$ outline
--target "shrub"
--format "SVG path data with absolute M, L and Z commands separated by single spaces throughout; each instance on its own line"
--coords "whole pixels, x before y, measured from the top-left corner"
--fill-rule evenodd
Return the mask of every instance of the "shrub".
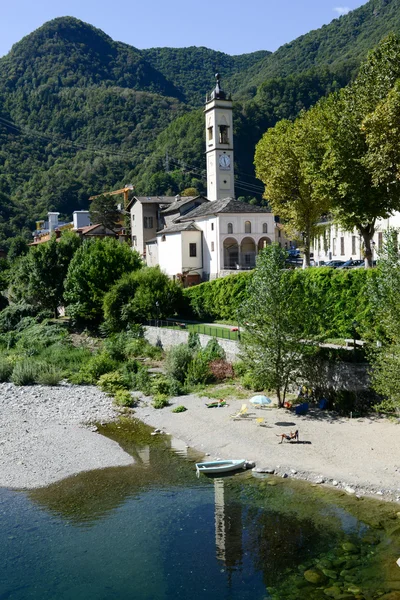
M 197 332 L 191 331 L 189 332 L 188 341 L 188 347 L 193 351 L 191 352 L 196 352 L 200 350 L 201 346 L 199 336 Z
M 184 391 L 182 384 L 177 380 L 173 378 L 169 378 L 169 395 L 172 396 L 180 396 Z
M 176 407 L 170 412 L 177 413 L 185 412 L 188 409 L 185 406 L 181 405 Z
M 209 362 L 220 359 L 223 360 L 226 358 L 225 352 L 218 342 L 216 338 L 212 338 L 207 344 L 203 351 L 203 353 L 207 361 Z
M 20 361 L 15 364 L 11 377 L 12 382 L 16 385 L 20 386 L 31 385 L 35 383 L 38 372 L 38 366 L 36 362 L 27 359 L 27 360 Z
M 180 344 L 170 349 L 167 353 L 165 366 L 168 376 L 179 381 L 183 384 L 186 378 L 189 366 L 192 360 L 192 353 L 187 344 Z
M 170 380 L 164 376 L 162 374 L 161 376 L 155 377 L 151 382 L 151 393 L 152 395 L 159 394 L 163 394 L 168 395 L 170 391 Z
M 47 385 L 52 386 L 58 385 L 63 378 L 63 374 L 61 370 L 55 366 L 44 363 L 40 363 L 37 367 L 36 383 L 43 385 Z
M 143 338 L 142 339 L 134 339 L 128 342 L 126 346 L 126 355 L 129 357 L 146 357 L 157 360 L 162 358 L 162 350 L 156 346 L 152 346 L 147 340 Z
M 114 402 L 119 406 L 127 407 L 131 407 L 135 405 L 135 400 L 131 393 L 129 391 L 122 389 L 120 389 L 115 392 L 114 397 Z
M 32 306 L 25 304 L 21 303 L 11 305 L 4 309 L 0 313 L 0 332 L 4 333 L 15 329 L 16 325 L 20 322 L 22 318 L 35 314 L 34 308 Z
M 234 370 L 232 364 L 222 359 L 217 359 L 209 363 L 209 367 L 213 378 L 218 381 L 222 381 L 228 379 L 232 379 L 234 376 Z
M 103 374 L 98 381 L 98 385 L 102 391 L 108 393 L 113 394 L 120 390 L 127 389 L 128 387 L 126 379 L 120 371 L 114 371 Z
M 167 406 L 169 406 L 169 401 L 167 396 L 163 394 L 158 394 L 154 397 L 152 405 L 156 409 L 161 409 Z
M 189 365 L 186 381 L 185 383 L 189 386 L 194 386 L 200 384 L 204 384 L 208 382 L 211 378 L 211 372 L 209 366 L 209 362 L 207 356 L 202 352 L 198 352 L 194 357 L 192 361 Z
M 117 370 L 118 365 L 117 361 L 113 359 L 105 352 L 100 352 L 100 353 L 93 355 L 87 363 L 82 369 L 80 374 L 82 378 L 83 382 L 89 383 L 93 384 L 97 382 L 102 375 L 109 372 Z
M 113 359 L 119 361 L 124 361 L 127 357 L 127 351 L 126 349 L 129 339 L 128 335 L 124 332 L 120 333 L 111 335 L 104 340 L 103 347 L 104 351 Z
M 5 356 L 1 356 L 0 359 L 0 382 L 7 382 L 11 379 L 10 378 L 13 371 L 13 365 L 9 362 Z
M 142 391 L 145 395 L 151 395 L 151 381 L 150 377 L 146 368 L 136 361 L 132 361 L 131 363 L 124 365 L 121 371 L 126 382 L 126 386 L 133 390 L 138 390 Z
M 255 391 L 260 392 L 258 391 L 263 391 L 263 385 L 262 383 L 257 376 L 257 375 L 252 372 L 248 371 L 241 377 L 241 383 L 244 388 Z

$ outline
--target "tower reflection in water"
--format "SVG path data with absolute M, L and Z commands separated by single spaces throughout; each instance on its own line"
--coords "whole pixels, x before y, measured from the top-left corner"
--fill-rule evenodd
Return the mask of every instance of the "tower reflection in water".
M 241 566 L 243 557 L 242 540 L 242 533 L 243 529 L 242 518 L 242 505 L 236 502 L 227 502 L 227 492 L 224 479 L 220 478 L 214 479 L 215 503 L 215 526 L 216 554 L 217 560 L 221 561 L 228 570 L 233 570 Z

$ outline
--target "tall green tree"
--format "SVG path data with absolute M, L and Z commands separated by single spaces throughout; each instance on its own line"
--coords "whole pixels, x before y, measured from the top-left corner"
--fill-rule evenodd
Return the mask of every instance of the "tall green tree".
M 400 80 L 397 80 L 393 88 L 389 93 L 378 105 L 375 110 L 366 117 L 363 123 L 363 129 L 366 135 L 366 141 L 368 148 L 364 163 L 371 175 L 374 186 L 386 185 L 391 194 L 400 187 Z
M 256 147 L 255 160 L 256 174 L 265 184 L 264 198 L 268 201 L 274 213 L 278 215 L 284 225 L 287 236 L 294 237 L 302 234 L 304 249 L 304 266 L 310 266 L 310 246 L 316 231 L 316 227 L 321 215 L 327 212 L 329 208 L 329 197 L 322 197 L 316 192 L 315 179 L 315 172 L 320 167 L 324 152 L 320 132 L 316 124 L 320 114 L 316 110 L 304 113 L 293 123 L 286 120 L 281 121 L 273 128 L 268 130 Z
M 279 406 L 283 406 L 289 388 L 297 383 L 302 371 L 302 362 L 310 351 L 310 347 L 303 342 L 311 329 L 312 315 L 304 300 L 304 295 L 297 289 L 293 294 L 288 286 L 288 279 L 284 268 L 286 253 L 276 244 L 272 244 L 259 254 L 255 271 L 249 282 L 247 296 L 239 311 L 239 315 L 242 332 L 242 356 L 257 382 L 265 389 L 274 391 L 277 395 Z
M 104 310 L 105 322 L 111 330 L 116 331 L 124 330 L 131 324 L 140 323 L 150 319 L 164 319 L 173 315 L 180 307 L 182 296 L 182 289 L 177 283 L 171 280 L 157 267 L 151 267 L 132 272 L 125 275 L 119 280 L 115 284 L 104 297 Z
M 24 303 L 33 307 L 35 311 L 50 310 L 57 316 L 57 309 L 63 302 L 64 282 L 72 257 L 81 243 L 79 237 L 73 234 L 69 234 L 57 241 L 54 235 L 50 241 L 31 248 L 27 254 L 23 256 L 16 262 L 12 272 L 9 294 L 11 301 L 15 303 Z
M 75 254 L 70 264 L 65 283 L 65 298 L 67 306 L 67 313 L 74 319 L 82 323 L 97 325 L 103 317 L 103 302 L 104 296 L 114 284 L 118 280 L 125 274 L 141 268 L 143 264 L 138 253 L 132 250 L 127 244 L 123 244 L 114 239 L 107 238 L 84 242 Z
M 12 238 L 7 255 L 8 260 L 12 262 L 19 257 L 24 255 L 28 253 L 29 249 L 28 243 L 25 237 L 20 235 Z
M 320 103 L 321 112 L 325 143 L 325 154 L 321 168 L 316 175 L 316 189 L 320 197 L 330 201 L 332 213 L 336 223 L 346 230 L 352 231 L 356 229 L 362 237 L 363 241 L 366 266 L 372 266 L 372 240 L 375 230 L 377 219 L 389 217 L 393 211 L 400 209 L 400 186 L 387 186 L 385 181 L 374 175 L 374 170 L 371 166 L 371 155 L 369 151 L 366 129 L 364 125 L 393 87 L 400 76 L 400 39 L 391 34 L 372 51 L 363 65 L 354 83 Z
M 90 218 L 93 224 L 100 224 L 107 228 L 114 230 L 120 218 L 121 214 L 116 205 L 115 197 L 105 194 L 103 194 L 91 201 L 89 209 Z

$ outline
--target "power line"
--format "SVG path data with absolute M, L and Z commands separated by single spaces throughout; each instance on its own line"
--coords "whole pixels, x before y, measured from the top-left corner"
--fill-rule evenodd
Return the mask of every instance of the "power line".
M 87 151 L 113 157 L 120 157 L 128 159 L 134 156 L 133 153 L 121 151 L 112 151 L 102 148 L 87 146 L 72 141 L 67 139 L 56 136 L 51 136 L 35 130 L 30 129 L 25 126 L 20 126 L 11 121 L 0 116 L 0 124 L 10 127 L 23 135 L 37 137 L 47 141 L 66 145 L 71 148 L 83 151 Z M 181 169 L 194 173 L 204 180 L 206 179 L 206 171 L 185 163 L 170 156 L 167 150 L 166 157 L 166 168 L 169 169 L 169 164 L 172 163 L 176 165 Z M 238 188 L 251 193 L 260 194 L 264 193 L 264 188 L 260 185 L 253 184 L 237 178 L 234 185 Z M 251 177 L 257 180 L 253 175 L 247 174 L 240 172 L 242 176 Z

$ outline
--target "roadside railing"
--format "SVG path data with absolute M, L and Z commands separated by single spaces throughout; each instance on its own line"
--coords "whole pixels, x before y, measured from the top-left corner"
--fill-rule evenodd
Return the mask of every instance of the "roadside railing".
M 158 320 L 154 319 L 146 322 L 145 325 L 155 327 L 179 330 L 190 331 L 222 339 L 226 339 L 236 341 L 240 340 L 240 331 L 238 327 L 224 327 L 216 325 L 200 324 L 196 324 L 172 320 Z

